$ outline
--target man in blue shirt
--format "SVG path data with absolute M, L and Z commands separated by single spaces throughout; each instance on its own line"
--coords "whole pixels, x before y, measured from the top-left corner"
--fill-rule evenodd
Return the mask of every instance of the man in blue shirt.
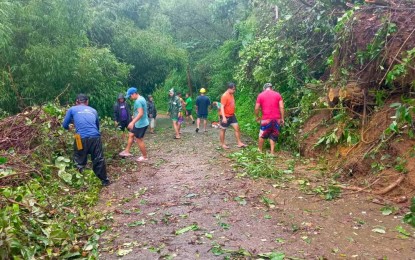
M 200 122 L 202 118 L 204 121 L 204 131 L 206 132 L 208 112 L 208 108 L 211 104 L 209 97 L 205 96 L 206 89 L 202 88 L 200 90 L 200 96 L 197 97 L 196 102 L 197 123 L 196 133 L 197 131 L 198 133 L 200 126 Z
M 132 87 L 127 90 L 125 98 L 128 99 L 134 100 L 133 117 L 132 121 L 129 124 L 127 128 L 130 130 L 128 141 L 126 149 L 119 154 L 119 155 L 123 157 L 128 157 L 133 155 L 129 152 L 133 143 L 135 136 L 138 147 L 143 155 L 139 157 L 135 160 L 139 162 L 148 161 L 146 147 L 143 139 L 149 124 L 147 108 L 147 103 L 144 97 L 140 96 L 136 88 Z
M 65 129 L 69 130 L 70 123 L 75 124 L 76 133 L 80 135 L 82 145 L 77 145 L 75 140 L 74 147 L 74 160 L 78 169 L 81 173 L 87 164 L 87 157 L 90 153 L 93 165 L 93 170 L 95 174 L 101 181 L 103 186 L 107 186 L 110 182 L 107 176 L 106 166 L 99 128 L 99 118 L 96 110 L 88 106 L 88 97 L 83 94 L 79 94 L 76 99 L 76 105 L 70 108 L 67 112 L 62 125 Z

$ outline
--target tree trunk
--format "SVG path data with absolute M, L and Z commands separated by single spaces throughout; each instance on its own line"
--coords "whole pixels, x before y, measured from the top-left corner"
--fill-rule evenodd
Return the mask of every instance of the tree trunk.
M 187 80 L 189 92 L 189 93 L 191 97 L 193 93 L 192 89 L 192 85 L 190 71 L 190 67 L 188 64 L 187 69 Z
M 349 104 L 352 106 L 361 105 L 362 107 L 365 103 L 368 105 L 373 105 L 373 97 L 367 95 L 365 96 L 366 91 L 360 86 L 355 82 L 351 82 L 342 88 L 334 87 L 336 88 L 329 88 L 328 99 L 330 106 L 334 106 L 339 103 L 340 99 L 344 103 Z

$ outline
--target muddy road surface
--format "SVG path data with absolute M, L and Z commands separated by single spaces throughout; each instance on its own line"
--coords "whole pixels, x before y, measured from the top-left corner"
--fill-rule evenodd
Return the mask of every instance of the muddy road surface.
M 385 207 L 376 203 L 377 199 L 365 193 L 346 193 L 336 200 L 328 201 L 318 195 L 311 195 L 304 192 L 302 187 L 310 183 L 303 183 L 304 178 L 321 180 L 321 172 L 312 170 L 311 161 L 298 162 L 294 169 L 294 178 L 282 185 L 274 180 L 241 177 L 228 155 L 239 151 L 232 130 L 227 131 L 226 138 L 231 149 L 226 151 L 219 149 L 219 129 L 208 127 L 208 132 L 195 133 L 195 125 L 189 124 L 182 129 L 182 139 L 175 140 L 168 118 L 160 118 L 155 134 L 146 134 L 145 138 L 150 160 L 144 163 L 128 159 L 117 158 L 120 162 L 113 184 L 102 190 L 99 204 L 95 210 L 105 213 L 109 228 L 100 238 L 100 259 L 301 259 L 415 259 L 414 229 L 402 222 L 403 211 L 394 210 L 392 214 L 384 215 L 381 209 Z M 292 158 L 286 154 L 281 154 L 274 159 L 282 169 Z M 255 142 L 242 139 L 251 146 L 243 149 L 253 149 Z M 135 146 L 134 154 L 140 156 Z

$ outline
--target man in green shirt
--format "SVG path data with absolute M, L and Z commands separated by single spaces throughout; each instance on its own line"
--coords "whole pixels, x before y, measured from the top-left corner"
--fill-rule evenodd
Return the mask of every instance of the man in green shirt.
M 169 103 L 168 116 L 169 114 L 172 121 L 174 130 L 175 130 L 175 135 L 174 139 L 180 139 L 179 125 L 178 121 L 181 116 L 182 116 L 181 109 L 182 111 L 182 105 L 179 98 L 174 91 L 172 88 L 169 92 Z
M 195 124 L 195 120 L 193 118 L 192 113 L 193 105 L 193 101 L 189 93 L 186 93 L 185 110 L 186 108 L 186 119 L 190 119 L 189 118 L 192 120 L 192 124 Z

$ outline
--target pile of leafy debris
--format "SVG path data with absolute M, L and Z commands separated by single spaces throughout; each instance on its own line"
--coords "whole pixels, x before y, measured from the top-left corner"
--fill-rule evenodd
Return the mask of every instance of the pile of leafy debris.
M 388 5 L 364 5 L 349 11 L 341 18 L 336 26 L 337 35 L 337 41 L 335 50 L 331 59 L 331 80 L 327 82 L 331 86 L 345 87 L 347 83 L 354 82 L 362 88 L 375 89 L 397 87 L 408 87 L 415 79 L 413 61 L 414 56 L 415 38 L 415 29 L 413 25 L 415 22 L 415 9 L 412 3 L 400 0 Z
M 27 259 L 34 259 L 57 258 L 62 259 L 93 256 L 97 256 L 98 237 L 106 228 L 100 224 L 100 219 L 106 218 L 98 213 L 91 212 L 87 209 L 96 203 L 101 185 L 90 169 L 81 174 L 74 168 L 71 159 L 73 143 L 72 133 L 66 131 L 60 126 L 64 113 L 64 109 L 54 105 L 49 105 L 42 107 L 34 107 L 20 114 L 0 120 L 0 245 L 0 259 L 22 258 Z M 117 135 L 109 129 L 104 133 L 112 138 L 105 139 L 111 143 Z M 106 142 L 108 148 L 116 146 Z M 108 149 L 107 154 L 111 154 L 112 150 Z
M 302 143 L 301 152 L 307 156 L 325 155 L 334 170 L 333 176 L 349 183 L 342 188 L 387 197 L 396 201 L 409 203 L 409 198 L 415 195 L 415 150 L 414 129 L 415 99 L 411 90 L 415 85 L 415 22 L 415 10 L 409 1 L 385 1 L 384 6 L 375 1 L 366 1 L 376 3 L 358 7 L 345 13 L 336 26 L 337 34 L 337 44 L 333 55 L 329 60 L 331 67 L 331 77 L 325 84 L 329 107 L 321 102 L 321 106 L 313 111 L 312 115 L 302 128 Z

